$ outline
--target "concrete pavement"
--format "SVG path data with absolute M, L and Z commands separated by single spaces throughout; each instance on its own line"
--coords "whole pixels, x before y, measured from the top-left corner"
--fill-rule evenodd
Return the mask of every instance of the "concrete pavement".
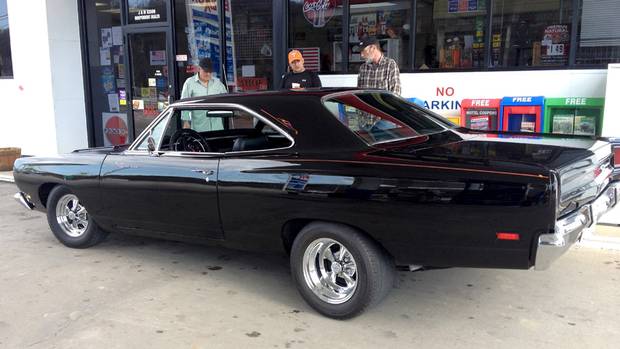
M 43 214 L 26 210 L 13 201 L 12 194 L 16 191 L 14 184 L 0 183 L 0 348 L 293 348 L 315 348 L 319 346 L 334 348 L 401 348 L 406 347 L 439 348 L 454 347 L 467 348 L 508 347 L 531 348 L 616 348 L 620 340 L 620 252 L 580 247 L 574 248 L 545 272 L 458 268 L 399 274 L 401 282 L 381 304 L 357 318 L 347 321 L 336 321 L 320 316 L 305 304 L 292 283 L 286 258 L 142 238 L 114 235 L 98 247 L 82 250 L 67 249 L 53 238 Z

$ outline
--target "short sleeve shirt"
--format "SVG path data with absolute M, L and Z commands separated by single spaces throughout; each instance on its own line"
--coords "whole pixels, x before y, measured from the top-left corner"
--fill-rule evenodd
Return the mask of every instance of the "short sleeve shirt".
M 226 93 L 228 92 L 225 86 L 216 78 L 211 79 L 206 86 L 201 82 L 197 74 L 185 80 L 180 98 L 187 98 L 220 94 Z M 222 118 L 208 118 L 206 111 L 183 111 L 180 119 L 187 121 L 191 121 L 191 128 L 196 131 L 200 132 L 223 129 Z

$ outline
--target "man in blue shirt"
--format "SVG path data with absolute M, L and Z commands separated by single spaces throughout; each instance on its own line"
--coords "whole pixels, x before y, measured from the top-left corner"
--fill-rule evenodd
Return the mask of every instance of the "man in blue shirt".
M 213 76 L 213 66 L 210 58 L 203 58 L 199 61 L 198 68 L 198 74 L 188 78 L 185 82 L 182 89 L 181 98 L 186 98 L 212 95 L 217 94 L 228 93 L 226 88 L 219 79 Z M 181 118 L 183 121 L 183 128 L 190 128 L 199 132 L 223 129 L 222 118 L 208 118 L 206 111 L 183 111 Z

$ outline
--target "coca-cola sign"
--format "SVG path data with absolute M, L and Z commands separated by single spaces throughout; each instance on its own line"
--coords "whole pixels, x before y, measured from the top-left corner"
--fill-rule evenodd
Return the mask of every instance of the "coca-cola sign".
M 303 6 L 303 14 L 307 21 L 317 28 L 324 27 L 329 20 L 333 17 L 335 10 L 336 4 L 336 0 L 305 0 Z

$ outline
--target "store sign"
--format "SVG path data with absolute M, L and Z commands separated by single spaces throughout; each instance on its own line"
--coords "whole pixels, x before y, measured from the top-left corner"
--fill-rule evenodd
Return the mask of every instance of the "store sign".
M 157 9 L 140 9 L 134 17 L 134 21 L 137 22 L 145 21 L 160 20 L 161 16 L 157 11 Z
M 104 140 L 104 146 L 125 144 L 128 140 L 128 133 L 127 118 L 126 114 L 114 113 L 102 113 Z
M 448 12 L 451 13 L 470 12 L 477 11 L 483 9 L 484 4 L 479 4 L 479 0 L 448 0 Z
M 237 87 L 239 91 L 253 91 L 268 90 L 268 83 L 266 78 L 262 77 L 239 77 L 237 80 Z
M 327 23 L 334 15 L 336 5 L 334 0 L 305 0 L 303 6 L 303 14 L 307 21 L 313 25 L 313 27 L 318 28 L 324 27 Z

